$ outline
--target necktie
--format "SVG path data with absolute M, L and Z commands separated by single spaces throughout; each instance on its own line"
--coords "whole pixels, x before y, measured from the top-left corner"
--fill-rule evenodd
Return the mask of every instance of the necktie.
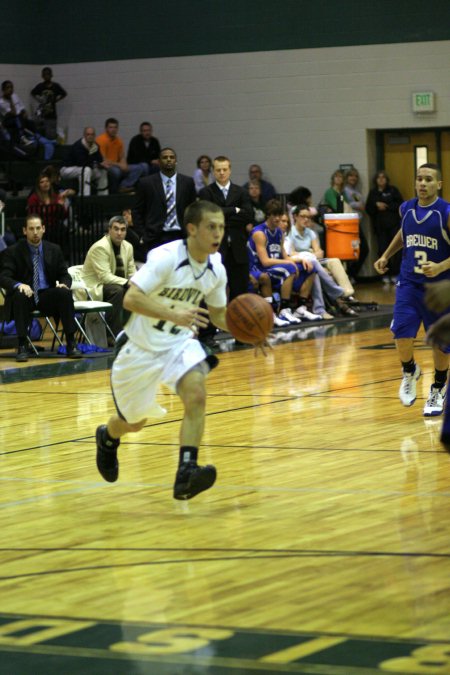
M 176 221 L 175 199 L 172 181 L 169 179 L 166 183 L 166 198 L 167 208 L 166 225 L 166 229 L 171 229 L 176 225 Z
M 228 189 L 227 188 L 223 188 L 222 190 L 224 198 L 225 201 L 227 198 L 228 193 Z
M 39 251 L 37 247 L 33 255 L 33 292 L 35 303 L 38 304 L 39 296 L 38 298 L 39 282 Z

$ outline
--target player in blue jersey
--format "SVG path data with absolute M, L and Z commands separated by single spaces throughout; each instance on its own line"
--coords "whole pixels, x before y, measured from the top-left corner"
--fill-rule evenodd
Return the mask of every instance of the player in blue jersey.
M 279 225 L 280 219 L 283 212 L 281 203 L 276 198 L 268 201 L 265 208 L 266 214 L 266 221 L 255 227 L 251 232 L 248 244 L 250 252 L 253 256 L 253 263 L 250 270 L 251 275 L 253 269 L 268 273 L 273 287 L 281 285 L 281 308 L 278 316 L 282 321 L 294 324 L 300 323 L 302 318 L 310 320 L 320 319 L 320 315 L 315 315 L 308 311 L 303 304 L 293 313 L 290 306 L 293 287 L 295 281 L 295 287 L 300 290 L 300 296 L 307 297 L 310 293 L 313 280 L 313 270 L 311 261 L 306 261 L 299 265 L 295 264 L 286 253 L 284 246 L 284 234 Z
M 450 278 L 450 204 L 437 195 L 443 183 L 439 166 L 427 162 L 418 168 L 415 184 L 417 197 L 405 202 L 400 206 L 401 228 L 384 253 L 374 264 L 376 271 L 382 275 L 386 274 L 388 267 L 388 260 L 403 247 L 403 254 L 400 273 L 396 287 L 396 299 L 394 309 L 394 316 L 391 326 L 400 360 L 403 368 L 403 376 L 398 395 L 403 405 L 411 406 L 416 399 L 416 384 L 421 374 L 420 366 L 415 363 L 413 347 L 415 338 L 422 322 L 426 331 L 441 315 L 431 310 L 426 306 L 424 296 L 427 283 L 433 283 Z M 432 344 L 435 370 L 434 380 L 422 413 L 426 416 L 436 416 L 442 413 L 447 392 L 448 348 Z

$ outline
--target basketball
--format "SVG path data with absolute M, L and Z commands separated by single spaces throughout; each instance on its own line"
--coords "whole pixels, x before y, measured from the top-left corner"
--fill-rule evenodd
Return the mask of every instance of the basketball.
M 255 345 L 264 341 L 271 332 L 273 325 L 273 312 L 271 304 L 258 295 L 250 293 L 246 293 L 238 296 L 231 301 L 227 308 L 226 317 L 228 327 L 231 334 L 240 342 Z

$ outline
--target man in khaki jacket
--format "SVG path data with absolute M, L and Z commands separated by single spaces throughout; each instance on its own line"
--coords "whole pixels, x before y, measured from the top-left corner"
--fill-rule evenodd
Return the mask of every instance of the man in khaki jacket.
M 108 317 L 108 323 L 116 336 L 123 328 L 122 311 L 123 297 L 128 287 L 128 282 L 131 276 L 136 272 L 136 268 L 133 256 L 133 246 L 125 240 L 127 232 L 127 222 L 122 216 L 113 216 L 109 222 L 108 233 L 90 247 L 85 259 L 82 272 L 84 281 L 93 299 L 109 302 L 114 306 Z

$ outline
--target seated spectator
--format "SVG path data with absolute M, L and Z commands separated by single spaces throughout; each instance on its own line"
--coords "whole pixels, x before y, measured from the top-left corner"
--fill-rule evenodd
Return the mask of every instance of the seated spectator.
M 48 160 L 53 158 L 55 142 L 37 133 L 35 123 L 28 118 L 24 105 L 18 95 L 14 93 L 14 85 L 10 80 L 4 80 L 1 85 L 2 95 L 0 98 L 0 117 L 3 127 L 8 133 L 13 144 L 25 147 L 34 143 L 33 135 L 37 142 L 43 146 L 44 152 L 44 159 Z
M 310 226 L 311 216 L 308 206 L 305 204 L 293 207 L 292 212 L 294 219 L 294 227 L 289 229 L 285 242 L 286 251 L 292 260 L 303 262 L 307 259 L 311 261 L 315 275 L 311 293 L 313 302 L 313 312 L 318 314 L 324 319 L 334 318 L 326 310 L 322 288 L 330 298 L 331 303 L 336 304 L 341 313 L 353 316 L 357 314 L 355 310 L 348 306 L 344 299 L 352 295 L 353 290 L 340 260 L 336 259 L 325 259 L 316 234 Z M 337 270 L 337 275 L 345 282 L 346 290 L 333 279 L 331 270 Z
M 61 183 L 61 178 L 62 180 L 60 169 L 57 165 L 49 165 L 42 170 L 42 174 L 47 176 L 49 178 L 53 191 L 63 197 L 66 208 L 70 206 L 71 202 L 71 198 L 77 194 L 76 190 L 72 188 L 64 188 Z
M 214 175 L 212 169 L 212 160 L 209 156 L 205 155 L 201 155 L 197 160 L 197 168 L 194 173 L 193 176 L 194 183 L 197 194 L 199 193 L 201 189 L 211 184 L 214 180 Z
M 39 105 L 35 112 L 35 116 L 37 119 L 38 130 L 48 139 L 53 140 L 57 138 L 57 112 L 56 103 L 67 97 L 67 92 L 57 83 L 52 81 L 53 73 L 51 67 L 43 67 L 41 74 L 43 81 L 34 87 L 30 94 L 38 101 Z
M 123 216 L 113 216 L 109 222 L 107 234 L 91 246 L 86 256 L 82 270 L 83 279 L 93 299 L 112 303 L 113 307 L 107 318 L 112 331 L 116 335 L 122 330 L 124 325 L 122 312 L 123 298 L 128 286 L 129 279 L 136 271 L 133 255 L 133 247 L 125 238 L 127 234 L 127 222 Z
M 248 189 L 249 181 L 253 180 L 259 181 L 261 188 L 261 200 L 264 204 L 268 201 L 276 197 L 276 191 L 273 185 L 269 182 L 262 178 L 263 174 L 261 167 L 257 164 L 252 164 L 249 168 L 249 180 L 244 186 L 244 187 Z
M 311 227 L 313 227 L 319 238 L 321 246 L 325 248 L 325 227 L 319 222 L 319 216 L 318 211 L 314 206 L 312 202 L 312 194 L 308 187 L 299 186 L 288 194 L 287 201 L 287 206 L 290 207 L 306 204 L 309 208 L 312 219 Z M 292 225 L 291 219 L 288 220 Z
M 105 163 L 95 140 L 95 129 L 91 127 L 85 127 L 82 138 L 77 141 L 70 147 L 66 158 L 64 164 L 61 169 L 61 176 L 65 179 L 78 179 L 79 183 L 79 194 L 83 196 L 88 196 L 91 194 L 92 186 L 96 186 L 97 193 L 104 194 L 108 194 L 108 180 L 107 163 Z
M 161 149 L 158 139 L 153 136 L 153 126 L 148 122 L 141 122 L 139 129 L 140 133 L 134 136 L 130 141 L 127 156 L 127 161 L 129 165 L 147 165 L 147 171 L 144 175 L 159 172 L 159 156 Z
M 126 160 L 125 155 L 124 144 L 118 135 L 119 124 L 116 118 L 108 118 L 105 123 L 105 132 L 96 138 L 103 160 L 102 165 L 108 170 L 109 186 L 110 193 L 125 192 L 134 192 L 135 185 L 141 177 L 147 175 L 148 171 L 148 166 L 145 162 L 135 165 L 129 165 Z
M 44 226 L 51 226 L 59 224 L 68 215 L 65 206 L 65 200 L 67 196 L 65 192 L 59 193 L 53 187 L 47 173 L 42 171 L 39 175 L 33 190 L 27 199 L 27 209 L 28 215 L 35 214 L 39 215 L 43 222 Z
M 254 216 L 253 224 L 257 225 L 265 221 L 266 217 L 264 208 L 264 204 L 262 200 L 262 195 L 260 182 L 257 180 L 250 180 L 248 183 L 248 191 L 250 198 L 253 210 Z
M 17 362 L 28 361 L 27 336 L 31 321 L 31 313 L 37 308 L 46 315 L 60 319 L 67 341 L 67 357 L 74 359 L 82 356 L 75 343 L 75 335 L 77 328 L 74 318 L 74 304 L 70 289 L 72 281 L 66 266 L 61 249 L 56 244 L 42 240 L 46 229 L 38 215 L 28 215 L 23 232 L 25 237 L 6 249 L 3 254 L 0 276 L 0 285 L 6 290 L 5 309 L 5 320 L 15 320 L 18 341 Z
M 284 211 L 280 217 L 279 226 L 283 233 L 285 237 L 285 240 L 291 228 L 290 218 L 288 213 Z
M 288 256 L 284 248 L 284 236 L 278 225 L 282 210 L 281 203 L 275 199 L 269 201 L 266 205 L 267 218 L 265 222 L 253 228 L 248 243 L 251 257 L 250 262 L 250 277 L 258 278 L 258 271 L 265 272 L 270 276 L 272 286 L 281 286 L 281 307 L 278 315 L 281 320 L 293 324 L 299 324 L 302 318 L 312 320 L 321 318 L 308 312 L 302 299 L 309 295 L 313 281 L 312 265 L 307 262 L 296 265 Z M 291 308 L 291 297 L 294 287 L 294 280 L 296 284 L 296 290 L 300 292 L 300 306 L 293 312 Z
M 359 172 L 354 168 L 347 170 L 345 177 L 344 194 L 351 210 L 359 215 L 359 234 L 360 244 L 358 260 L 355 260 L 348 263 L 348 269 L 352 277 L 357 277 L 366 259 L 369 252 L 369 248 L 364 231 L 365 213 L 365 208 L 364 200 L 360 191 L 359 185 L 360 179 Z

